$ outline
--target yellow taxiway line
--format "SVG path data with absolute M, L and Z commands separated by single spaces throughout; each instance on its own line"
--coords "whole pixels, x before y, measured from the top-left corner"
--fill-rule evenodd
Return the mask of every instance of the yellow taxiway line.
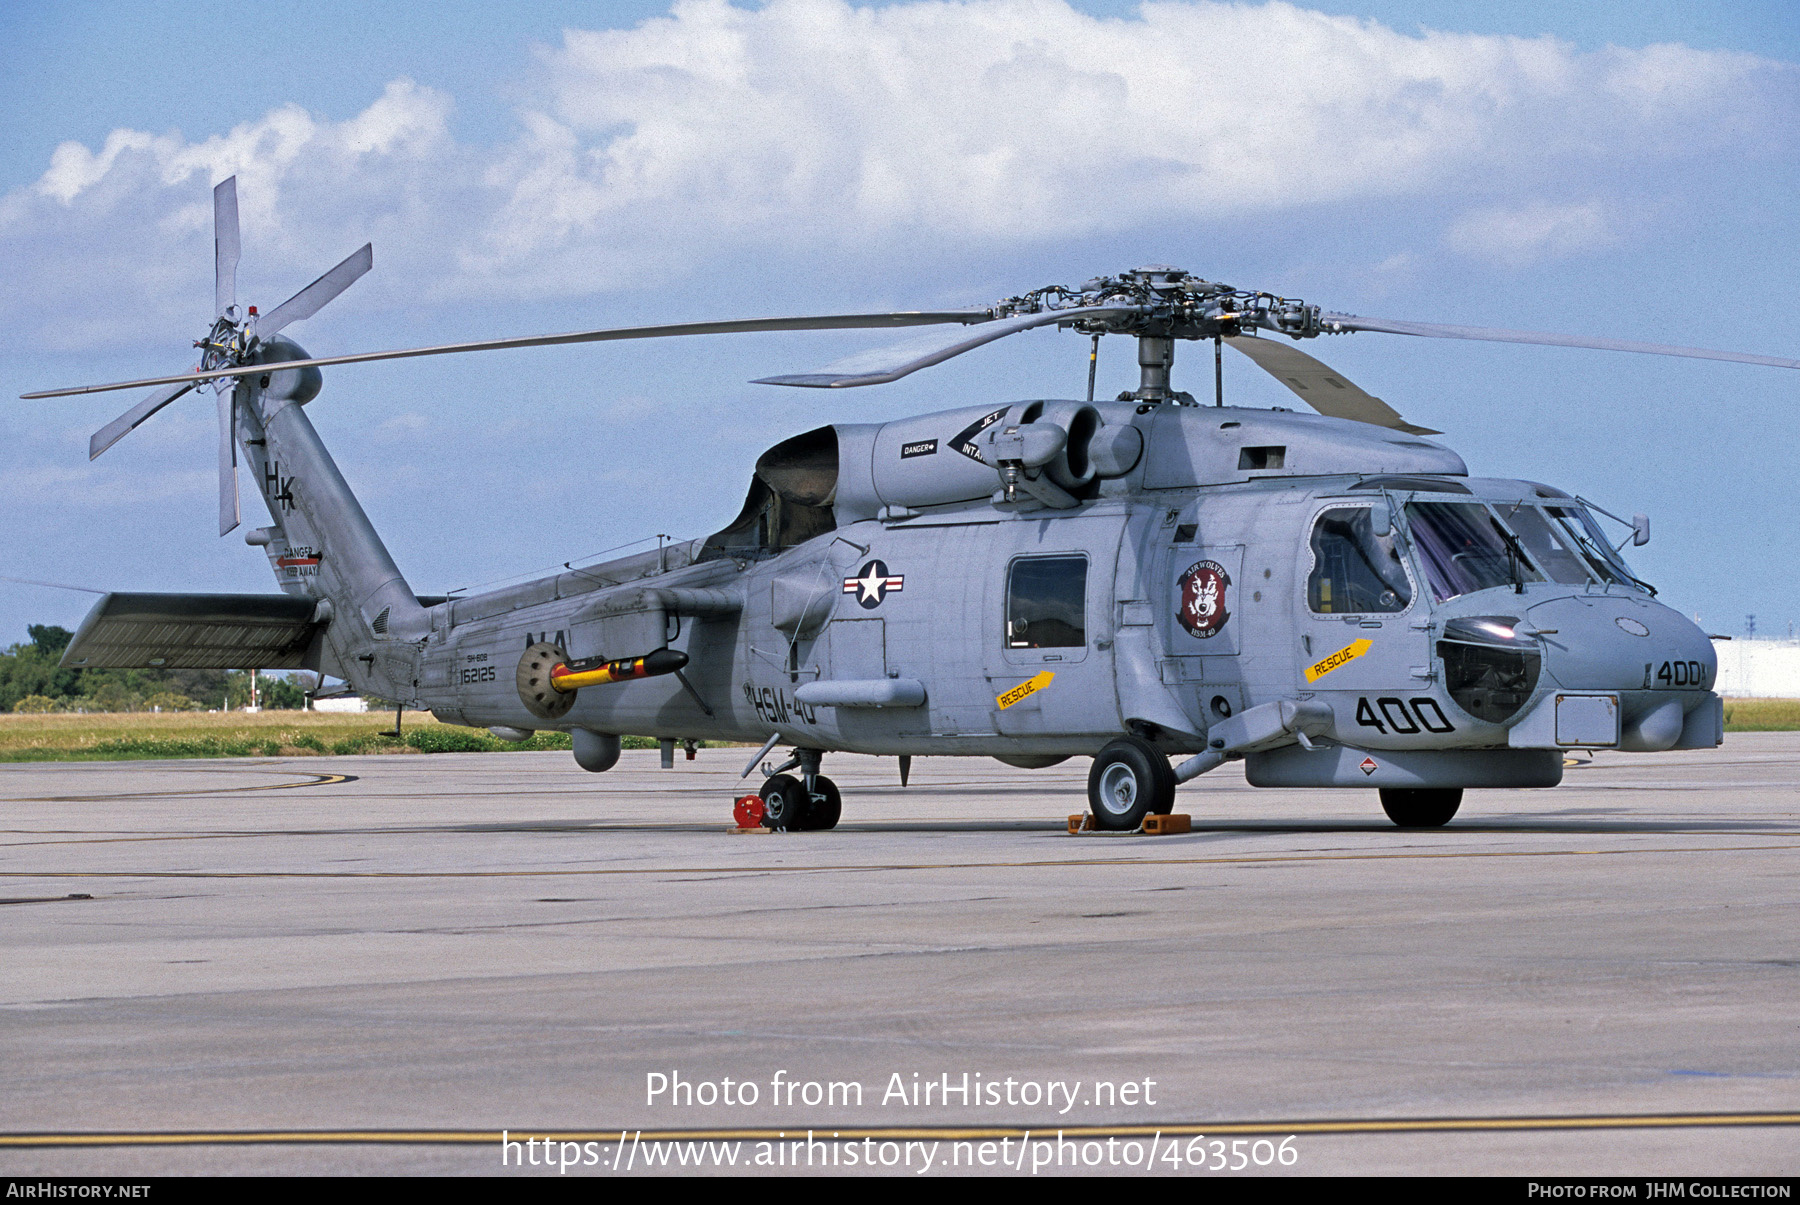
M 721 1141 L 782 1141 L 810 1136 L 823 1141 L 947 1141 L 1016 1139 L 1053 1134 L 1072 1139 L 1276 1135 L 1364 1135 L 1368 1134 L 1618 1130 L 1800 1126 L 1800 1112 L 1722 1113 L 1364 1119 L 1328 1119 L 1104 1126 L 982 1127 L 810 1127 L 665 1130 L 578 1129 L 508 1130 L 505 1137 L 514 1140 L 617 1143 L 621 1140 L 645 1142 Z M 187 1145 L 482 1145 L 502 1142 L 502 1131 L 447 1129 L 387 1129 L 113 1132 L 0 1132 L 0 1147 L 182 1146 Z

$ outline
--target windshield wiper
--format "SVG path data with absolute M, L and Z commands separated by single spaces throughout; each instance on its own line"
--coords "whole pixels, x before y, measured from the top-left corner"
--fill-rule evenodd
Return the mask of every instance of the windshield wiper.
M 1655 598 L 1658 592 L 1654 586 L 1630 573 L 1616 558 L 1608 556 L 1583 532 L 1573 532 L 1574 537 L 1590 561 L 1599 569 L 1603 568 L 1603 576 L 1608 575 L 1621 579 L 1644 590 Z
M 1521 563 L 1528 563 L 1516 538 L 1502 524 L 1494 523 L 1494 529 L 1506 544 L 1508 551 L 1508 569 L 1515 592 L 1522 595 L 1524 582 L 1522 574 Z

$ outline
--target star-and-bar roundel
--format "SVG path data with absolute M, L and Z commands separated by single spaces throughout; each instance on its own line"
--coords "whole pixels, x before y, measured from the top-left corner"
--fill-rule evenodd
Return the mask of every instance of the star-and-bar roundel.
M 889 592 L 900 592 L 903 588 L 904 576 L 896 574 L 891 574 L 883 561 L 876 559 L 868 562 L 861 568 L 856 576 L 845 578 L 843 582 L 843 594 L 855 594 L 858 604 L 865 609 L 873 609 L 879 606 Z

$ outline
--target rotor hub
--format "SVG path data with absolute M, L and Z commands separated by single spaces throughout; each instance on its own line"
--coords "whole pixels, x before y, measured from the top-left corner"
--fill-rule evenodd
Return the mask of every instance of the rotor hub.
M 1240 290 L 1223 283 L 1204 280 L 1178 268 L 1152 264 L 1117 276 L 1093 278 L 1077 288 L 1053 285 L 999 301 L 990 310 L 995 318 L 1101 306 L 1132 307 L 1128 314 L 1072 318 L 1068 326 L 1086 334 L 1122 334 L 1165 339 L 1210 339 L 1259 329 L 1303 339 L 1323 333 L 1322 307 L 1265 292 Z
M 1093 278 L 1075 289 L 1055 284 L 997 302 L 990 312 L 997 318 L 1097 307 L 1125 308 L 1126 312 L 1101 315 L 1083 314 L 1060 326 L 1088 335 L 1123 334 L 1138 338 L 1139 388 L 1119 398 L 1151 404 L 1166 402 L 1193 404 L 1192 396 L 1171 388 L 1174 340 L 1213 340 L 1264 330 L 1298 339 L 1319 335 L 1324 329 L 1321 306 L 1260 291 L 1247 291 L 1197 277 L 1182 269 L 1166 265 L 1147 265 L 1116 276 Z
M 205 338 L 195 342 L 194 346 L 202 351 L 200 368 L 205 371 L 236 367 L 246 362 L 255 350 L 257 341 L 251 329 L 252 320 L 238 321 L 236 305 L 230 307 L 216 320 Z M 224 390 L 232 387 L 231 378 L 223 378 L 215 385 L 215 389 Z

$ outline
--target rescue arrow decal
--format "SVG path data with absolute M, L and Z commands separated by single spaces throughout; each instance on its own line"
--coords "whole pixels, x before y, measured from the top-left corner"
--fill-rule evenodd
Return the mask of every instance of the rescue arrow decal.
M 1345 664 L 1365 654 L 1372 646 L 1370 639 L 1359 639 L 1308 667 L 1305 672 L 1306 679 L 1309 683 L 1314 682 Z
M 1042 671 L 1029 680 L 997 696 L 996 701 L 999 708 L 1004 710 L 1048 686 L 1055 676 L 1052 671 Z

